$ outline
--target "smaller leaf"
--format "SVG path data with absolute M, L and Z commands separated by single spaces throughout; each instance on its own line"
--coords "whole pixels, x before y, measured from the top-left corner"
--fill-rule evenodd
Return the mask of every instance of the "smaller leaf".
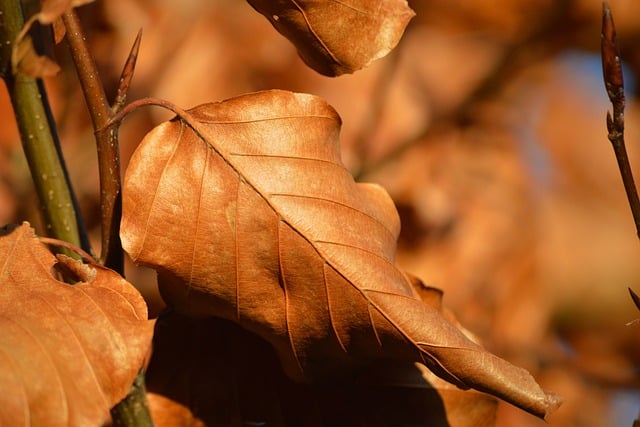
M 397 45 L 409 20 L 414 16 L 414 12 L 408 7 L 406 0 L 382 0 L 378 1 L 362 0 L 328 0 L 324 1 L 302 0 L 248 0 L 249 4 L 266 17 L 278 31 L 295 45 L 301 58 L 313 69 L 327 76 L 336 76 L 346 73 L 351 73 L 367 66 L 373 61 L 384 56 Z
M 114 271 L 95 265 L 88 266 L 65 256 L 59 256 L 57 260 L 35 236 L 32 230 L 26 222 L 21 226 L 0 228 L 0 362 L 0 425 L 13 426 L 41 425 L 54 426 L 83 426 L 100 425 L 109 419 L 109 410 L 126 395 L 149 350 L 153 329 L 153 322 L 147 320 L 146 304 L 137 290 Z M 72 286 L 56 279 L 56 270 L 62 270 L 81 281 Z
M 60 68 L 52 59 L 45 55 L 39 55 L 34 46 L 32 39 L 21 34 L 17 41 L 13 51 L 12 60 L 14 72 L 18 71 L 30 77 L 38 78 L 52 76 L 59 72 Z
M 20 72 L 28 76 L 35 78 L 40 78 L 54 75 L 58 72 L 60 68 L 51 58 L 38 52 L 34 45 L 32 38 L 28 34 L 36 22 L 38 22 L 43 25 L 52 25 L 55 33 L 55 39 L 56 43 L 60 41 L 64 34 L 64 26 L 60 25 L 60 17 L 69 9 L 93 2 L 95 0 L 45 0 L 41 2 L 41 7 L 40 11 L 29 18 L 15 40 L 12 56 L 12 67 L 15 73 Z
M 41 2 L 41 9 L 39 13 L 35 15 L 36 19 L 43 24 L 52 24 L 62 16 L 67 10 L 93 2 L 95 0 L 45 0 Z

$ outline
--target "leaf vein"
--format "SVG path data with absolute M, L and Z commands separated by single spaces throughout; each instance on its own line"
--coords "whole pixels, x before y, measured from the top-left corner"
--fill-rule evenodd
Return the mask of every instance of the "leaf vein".
M 300 6 L 296 0 L 291 0 L 293 4 L 297 7 L 304 19 L 307 26 L 312 34 L 322 47 L 335 62 L 340 65 L 344 65 L 335 55 L 324 42 L 320 36 L 316 33 L 304 9 Z
M 102 398 L 104 406 L 103 407 L 108 408 L 110 405 L 106 396 L 106 393 L 97 377 L 94 367 L 89 358 L 75 329 L 70 321 L 68 320 L 66 315 L 60 311 L 46 299 L 41 296 L 37 296 L 43 303 L 50 307 L 68 327 L 79 349 L 90 368 L 89 371 L 94 383 L 100 392 L 100 397 Z M 93 298 L 84 292 L 81 288 L 80 292 L 92 302 L 97 305 Z M 65 397 L 67 400 L 67 413 L 69 404 L 67 393 L 64 393 Z M 101 310 L 103 314 L 106 318 L 106 313 Z M 111 320 L 107 318 L 107 319 L 111 325 Z M 58 371 L 57 365 L 55 370 Z
M 294 358 L 301 373 L 305 373 L 300 361 L 291 331 L 289 315 L 289 308 L 290 302 L 287 287 L 287 281 L 283 267 L 282 248 L 282 244 L 280 236 L 280 226 L 284 221 L 279 220 L 276 237 L 278 246 L 278 264 L 280 271 L 280 275 L 282 282 L 285 301 L 285 325 L 287 334 Z
M 336 337 L 341 348 L 345 354 L 349 354 L 344 344 L 340 335 L 337 330 L 335 325 L 336 323 L 333 318 L 333 314 L 331 300 L 329 293 L 329 289 L 326 271 L 328 264 L 327 262 L 323 262 L 323 280 L 326 292 L 327 307 L 329 315 L 331 327 Z
M 373 256 L 383 261 L 389 265 L 395 267 L 393 263 L 383 256 L 375 252 L 358 246 L 352 245 L 345 243 L 328 241 L 320 240 L 316 240 L 313 242 L 317 243 L 344 247 L 354 249 L 354 250 L 364 252 Z
M 381 16 L 380 14 L 376 14 L 365 10 L 360 9 L 354 6 L 343 1 L 337 0 L 332 0 L 333 2 L 341 5 L 356 12 L 360 13 L 367 16 L 375 16 L 373 17 Z M 380 5 L 379 8 L 380 10 Z
M 148 214 L 144 216 L 146 217 L 144 229 L 137 253 L 133 254 L 130 254 L 133 259 L 138 259 L 145 245 L 147 238 L 151 220 L 151 213 L 157 200 L 158 192 L 162 179 L 165 175 L 165 173 L 174 157 L 179 146 L 179 142 L 181 140 L 184 133 L 184 124 L 181 120 L 179 129 L 180 131 L 176 140 L 178 143 L 174 144 L 173 151 L 165 163 L 157 183 L 155 189 L 152 193 L 152 199 L 149 205 Z
M 204 183 L 208 164 L 210 157 L 210 151 L 206 150 L 204 165 L 202 169 L 198 191 L 199 191 L 196 210 L 195 227 L 193 241 L 189 274 L 189 279 L 186 285 L 187 289 L 186 299 L 188 304 L 190 304 L 190 295 L 191 293 L 194 274 L 194 270 L 196 265 L 196 260 L 198 237 L 200 231 L 201 209 L 202 201 L 205 187 Z
M 54 361 L 51 357 L 49 353 L 47 348 L 43 346 L 43 345 L 37 337 L 29 328 L 22 324 L 12 319 L 9 319 L 32 338 L 34 343 L 40 348 L 43 355 L 49 362 L 55 373 L 55 377 L 54 380 L 56 380 L 58 388 L 65 397 L 63 412 L 67 416 L 63 417 L 68 420 L 69 409 L 68 406 L 68 402 L 65 390 L 63 386 L 61 373 L 60 373 L 58 368 Z
M 312 196 L 302 194 L 280 193 L 270 193 L 269 196 L 272 197 L 285 197 L 306 199 L 323 201 L 332 204 L 338 205 L 346 208 L 356 212 L 367 217 L 373 221 L 381 226 L 392 239 L 394 242 L 396 238 L 391 230 L 382 222 L 378 219 L 368 213 L 357 208 L 339 201 L 322 197 Z
M 318 119 L 335 120 L 335 117 L 327 115 L 313 114 L 302 114 L 300 115 L 285 115 L 270 117 L 264 117 L 257 119 L 233 120 L 212 120 L 202 119 L 198 118 L 198 121 L 204 124 L 223 125 L 230 124 L 248 124 L 282 120 L 299 119 Z
M 335 166 L 343 170 L 347 171 L 345 167 L 336 162 L 328 160 L 317 158 L 305 157 L 282 155 L 263 154 L 245 153 L 230 153 L 230 156 L 239 157 L 265 158 L 287 160 L 297 160 L 314 162 L 325 163 Z

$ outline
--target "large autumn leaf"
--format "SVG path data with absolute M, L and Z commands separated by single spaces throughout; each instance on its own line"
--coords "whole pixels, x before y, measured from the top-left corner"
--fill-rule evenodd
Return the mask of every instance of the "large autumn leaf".
M 98 266 L 88 266 L 61 254 L 58 261 L 34 235 L 28 224 L 17 227 L 5 227 L 0 233 L 0 360 L 0 426 L 91 426 L 100 425 L 109 420 L 109 410 L 126 395 L 149 350 L 154 324 L 147 320 L 146 304 L 136 289 L 114 272 Z M 56 270 L 73 271 L 72 277 L 81 281 L 72 286 L 56 279 Z
M 439 376 L 459 386 L 492 393 L 542 417 L 557 403 L 555 397 L 545 394 L 528 373 L 491 354 L 469 340 L 435 308 L 421 301 L 409 278 L 394 266 L 394 256 L 400 224 L 393 202 L 379 185 L 356 183 L 340 161 L 338 142 L 340 118 L 326 102 L 314 96 L 274 90 L 245 95 L 220 103 L 203 105 L 187 112 L 183 118 L 161 124 L 147 135 L 132 157 L 124 180 L 121 236 L 124 247 L 134 260 L 158 270 L 160 289 L 167 302 L 180 311 L 194 316 L 217 316 L 229 319 L 260 335 L 276 348 L 285 370 L 293 378 L 322 382 L 346 373 L 367 361 L 390 358 L 422 362 Z
M 373 61 L 384 56 L 397 45 L 409 20 L 415 15 L 405 0 L 249 0 L 249 4 L 266 17 L 278 31 L 290 40 L 296 47 L 300 56 L 310 67 L 323 74 L 330 76 L 335 76 L 356 71 L 368 65 Z

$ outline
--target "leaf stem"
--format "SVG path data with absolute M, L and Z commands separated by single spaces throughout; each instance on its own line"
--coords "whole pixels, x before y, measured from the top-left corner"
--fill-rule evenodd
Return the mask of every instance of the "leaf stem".
M 119 149 L 117 127 L 109 125 L 113 113 L 108 101 L 94 61 L 89 51 L 80 22 L 74 10 L 71 9 L 63 14 L 62 19 L 67 31 L 67 39 L 92 121 L 96 138 L 100 184 L 102 245 L 101 258 L 104 265 L 122 274 L 124 273 L 124 257 L 119 236 L 119 232 L 121 213 L 121 183 Z
M 2 46 L 0 53 L 0 76 L 4 80 L 10 96 L 24 151 L 40 203 L 47 235 L 63 240 L 90 251 L 87 235 L 81 224 L 79 211 L 71 189 L 70 183 L 60 148 L 55 126 L 49 107 L 45 90 L 42 81 L 12 70 L 11 58 L 14 42 L 25 22 L 19 0 L 0 0 L 0 42 Z M 78 256 L 71 252 L 70 256 Z
M 105 128 L 120 126 L 121 122 L 130 114 L 139 108 L 147 106 L 157 106 L 168 110 L 176 114 L 177 116 L 182 117 L 186 115 L 186 112 L 181 108 L 169 101 L 160 98 L 146 97 L 131 102 L 123 106 L 117 113 L 112 116 L 110 121 L 105 126 Z M 101 129 L 97 131 L 104 131 Z
M 640 203 L 624 140 L 624 111 L 625 107 L 624 84 L 620 55 L 612 13 L 607 1 L 605 0 L 603 4 L 602 33 L 601 48 L 604 81 L 607 94 L 613 107 L 613 114 L 607 112 L 607 121 L 608 136 L 613 148 L 636 227 L 638 238 L 640 238 Z

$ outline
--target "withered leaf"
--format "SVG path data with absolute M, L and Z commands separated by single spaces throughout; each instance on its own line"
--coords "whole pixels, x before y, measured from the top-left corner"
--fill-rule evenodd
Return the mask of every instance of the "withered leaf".
M 40 55 L 35 48 L 31 38 L 21 35 L 17 41 L 12 52 L 12 60 L 14 72 L 20 72 L 30 77 L 39 78 L 55 75 L 59 72 L 60 68 L 51 58 L 46 55 Z
M 249 4 L 266 17 L 278 31 L 295 45 L 301 58 L 313 69 L 327 76 L 336 76 L 346 73 L 351 73 L 365 67 L 375 60 L 384 56 L 397 45 L 409 20 L 415 15 L 408 6 L 406 0 L 328 0 L 324 1 L 304 0 L 248 0 Z
M 0 357 L 0 425 L 13 426 L 45 425 L 50 426 L 77 426 L 100 425 L 109 419 L 109 410 L 126 395 L 148 352 L 153 330 L 153 323 L 147 320 L 146 304 L 136 289 L 114 272 L 98 266 L 85 266 L 73 259 L 60 255 L 58 260 L 38 241 L 29 225 L 25 223 L 18 227 L 5 227 L 0 234 Z M 72 271 L 80 282 L 72 286 L 56 279 L 55 270 L 62 265 L 68 271 Z
M 364 362 L 385 358 L 420 361 L 441 377 L 461 387 L 490 392 L 542 417 L 557 404 L 555 397 L 545 394 L 528 373 L 491 354 L 470 340 L 431 305 L 422 302 L 408 277 L 393 264 L 400 223 L 393 202 L 381 186 L 355 182 L 340 160 L 338 142 L 340 120 L 334 109 L 318 97 L 275 90 L 255 93 L 189 110 L 183 118 L 162 124 L 147 135 L 132 157 L 124 179 L 121 235 L 123 246 L 135 261 L 157 269 L 160 289 L 168 304 L 191 316 L 217 316 L 232 320 L 269 341 L 275 347 L 289 376 L 319 382 L 347 373 Z
M 36 19 L 43 24 L 51 24 L 61 17 L 63 13 L 72 8 L 78 7 L 92 2 L 95 0 L 44 0 L 40 2 L 40 11 L 35 16 Z
M 15 41 L 12 56 L 12 67 L 15 73 L 20 72 L 35 78 L 40 78 L 55 75 L 59 70 L 59 66 L 51 59 L 46 55 L 42 54 L 37 51 L 31 38 L 27 35 L 37 21 L 43 25 L 53 25 L 57 42 L 61 39 L 64 32 L 64 27 L 60 24 L 60 17 L 69 9 L 93 2 L 95 0 L 44 0 L 40 2 L 40 10 L 28 19 Z

